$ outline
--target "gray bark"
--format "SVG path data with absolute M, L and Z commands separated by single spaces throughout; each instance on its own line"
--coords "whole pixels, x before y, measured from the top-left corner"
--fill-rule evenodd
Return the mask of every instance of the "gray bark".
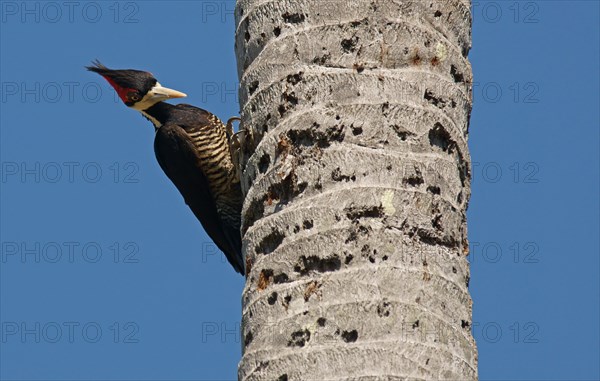
M 477 351 L 471 332 L 472 303 L 468 290 L 469 273 L 466 210 L 470 194 L 470 162 L 467 139 L 471 100 L 472 69 L 466 57 L 471 43 L 470 0 L 424 1 L 378 0 L 238 0 L 236 42 L 243 126 L 250 131 L 244 139 L 242 184 L 245 194 L 242 233 L 248 274 L 243 296 L 243 356 L 239 366 L 239 380 L 445 379 L 462 380 L 477 379 Z

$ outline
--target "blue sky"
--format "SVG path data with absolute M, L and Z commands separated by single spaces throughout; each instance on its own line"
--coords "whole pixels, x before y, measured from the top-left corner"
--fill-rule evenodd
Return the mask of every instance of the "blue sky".
M 225 119 L 238 113 L 236 64 L 233 48 L 233 1 L 184 1 L 80 2 L 0 2 L 0 69 L 1 303 L 0 378 L 4 380 L 159 380 L 234 380 L 241 351 L 239 327 L 243 278 L 235 273 L 216 250 L 156 162 L 153 151 L 153 127 L 139 115 L 123 106 L 105 81 L 82 68 L 97 57 L 110 67 L 148 69 L 166 86 L 188 93 L 186 102 L 206 108 Z M 479 347 L 479 371 L 482 380 L 599 379 L 599 73 L 599 6 L 597 1 L 473 1 L 473 48 L 470 54 L 475 80 L 470 142 L 474 179 L 468 216 L 472 268 L 470 288 L 474 301 L 473 331 Z

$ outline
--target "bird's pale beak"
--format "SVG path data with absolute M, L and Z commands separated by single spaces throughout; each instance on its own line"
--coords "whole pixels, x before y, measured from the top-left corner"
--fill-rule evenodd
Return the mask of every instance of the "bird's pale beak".
M 174 98 L 180 98 L 188 96 L 185 93 L 172 89 L 164 87 L 157 83 L 149 92 L 150 97 L 154 100 L 164 100 Z

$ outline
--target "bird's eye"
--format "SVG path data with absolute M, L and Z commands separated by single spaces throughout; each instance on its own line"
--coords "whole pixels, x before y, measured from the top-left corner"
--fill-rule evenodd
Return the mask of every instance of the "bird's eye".
M 129 92 L 127 95 L 128 100 L 131 101 L 136 102 L 140 100 L 141 98 L 140 94 L 138 92 L 132 91 L 134 92 Z

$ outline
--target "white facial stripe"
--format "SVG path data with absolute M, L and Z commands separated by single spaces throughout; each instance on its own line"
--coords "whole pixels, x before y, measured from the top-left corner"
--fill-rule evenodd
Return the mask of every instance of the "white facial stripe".
M 140 111 L 145 110 L 157 103 L 169 99 L 186 97 L 186 94 L 169 88 L 163 87 L 157 82 L 153 88 L 149 90 L 147 94 L 139 101 L 131 107 Z
M 163 100 L 164 100 L 164 98 L 156 97 L 154 91 L 155 88 L 161 87 L 160 83 L 157 82 L 155 86 L 147 92 L 147 94 L 139 101 L 131 107 L 139 111 L 145 110 L 149 108 L 155 104 Z
M 143 111 L 140 110 L 140 113 L 146 118 L 152 122 L 155 127 L 155 128 L 159 129 L 162 125 L 157 119 L 151 116 Z

